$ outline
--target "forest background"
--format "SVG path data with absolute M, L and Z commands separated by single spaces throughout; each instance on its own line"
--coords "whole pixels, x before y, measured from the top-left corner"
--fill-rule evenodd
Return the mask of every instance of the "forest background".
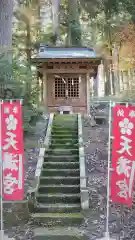
M 82 46 L 94 48 L 99 53 L 102 58 L 103 71 L 104 91 L 104 96 L 116 96 L 121 95 L 124 100 L 135 100 L 135 72 L 134 68 L 135 64 L 135 0 L 13 0 L 0 0 L 0 99 L 15 99 L 22 98 L 24 107 L 24 125 L 25 133 L 32 132 L 34 123 L 40 115 L 42 111 L 42 101 L 41 97 L 42 87 L 42 80 L 36 73 L 36 68 L 32 65 L 31 58 L 34 53 L 41 43 L 51 46 L 61 46 L 68 47 L 73 46 L 80 47 Z

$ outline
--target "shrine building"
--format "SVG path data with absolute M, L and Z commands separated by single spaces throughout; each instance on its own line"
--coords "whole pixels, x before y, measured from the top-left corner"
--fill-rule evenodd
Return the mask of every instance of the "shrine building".
M 38 75 L 42 82 L 42 100 L 48 112 L 53 112 L 74 113 L 82 113 L 86 114 L 89 112 L 90 96 L 90 81 L 91 77 L 96 78 L 98 67 L 101 62 L 101 57 L 91 48 L 86 48 L 84 47 L 80 48 L 70 47 L 66 48 L 62 47 L 50 47 L 43 45 L 41 45 L 36 54 L 32 59 L 32 61 L 37 67 Z

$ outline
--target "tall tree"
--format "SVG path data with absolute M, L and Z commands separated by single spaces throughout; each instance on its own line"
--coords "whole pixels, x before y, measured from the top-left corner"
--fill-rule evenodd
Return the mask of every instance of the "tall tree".
M 57 43 L 59 39 L 59 12 L 60 4 L 60 0 L 52 0 L 52 17 L 53 33 L 53 41 L 54 45 L 57 45 Z
M 14 13 L 15 16 L 17 20 L 17 30 L 15 34 L 14 32 L 14 36 L 16 36 L 16 41 L 14 41 L 14 45 L 18 45 L 18 37 L 20 42 L 21 43 L 17 47 L 18 52 L 18 56 L 20 59 L 20 52 L 22 57 L 26 60 L 29 73 L 30 74 L 32 75 L 31 70 L 31 58 L 32 52 L 34 45 L 38 40 L 40 36 L 40 1 L 38 0 L 27 0 L 23 1 L 18 1 L 18 7 Z M 25 102 L 29 103 L 30 104 L 32 84 L 32 82 L 28 80 L 30 79 L 26 79 L 26 88 L 27 90 L 25 94 Z M 37 78 L 37 86 L 39 82 Z
M 113 64 L 112 60 L 113 54 L 113 37 L 112 26 L 111 22 L 113 21 L 113 17 L 118 13 L 119 8 L 119 4 L 118 0 L 105 0 L 101 1 L 97 0 L 96 1 L 90 0 L 91 1 L 85 0 L 80 0 L 82 6 L 89 15 L 92 21 L 95 17 L 95 19 L 99 19 L 97 18 L 102 15 L 103 17 L 102 21 L 99 22 L 97 26 L 100 27 L 101 27 L 102 24 L 102 36 L 104 40 L 104 46 L 106 46 L 108 54 L 108 58 L 105 64 L 106 68 L 105 66 L 106 71 L 105 71 L 107 76 L 106 77 L 107 80 L 105 84 L 106 92 L 107 94 L 111 94 L 113 92 L 113 94 L 115 94 L 115 90 L 118 89 L 118 83 L 116 88 L 116 83 L 114 73 L 112 70 L 112 66 Z M 91 6 L 92 4 L 92 8 Z
M 37 40 L 39 36 L 40 32 L 40 1 L 38 0 L 26 0 L 24 1 L 18 1 L 18 7 L 14 13 L 16 18 L 17 18 L 20 29 L 17 30 L 21 30 L 15 35 L 22 33 L 22 37 L 21 39 L 24 46 L 24 49 L 23 49 L 26 54 L 28 63 L 30 67 L 31 57 L 31 53 L 33 42 Z
M 131 15 L 131 19 L 134 24 L 135 24 L 135 1 L 133 0 L 120 0 L 120 1 L 122 5 L 125 9 L 127 11 L 129 11 L 127 12 Z
M 4 93 L 8 91 L 4 89 L 8 88 L 7 87 L 7 84 L 5 84 L 6 81 L 7 83 L 10 78 L 11 80 L 12 70 L 12 66 L 11 68 L 12 60 L 12 53 L 11 55 L 12 47 L 12 26 L 13 8 L 13 0 L 0 0 L 0 58 L 1 62 L 0 67 L 0 76 L 1 88 L 0 86 L 1 91 L 0 95 L 3 96 Z
M 11 50 L 12 46 L 12 24 L 13 8 L 13 1 L 11 0 L 0 0 L 0 46 L 4 46 Z
M 68 33 L 69 45 L 74 46 L 80 46 L 81 44 L 81 30 L 79 8 L 79 4 L 78 0 L 73 0 L 75 1 L 69 0 L 68 1 L 68 15 L 69 13 L 68 22 Z

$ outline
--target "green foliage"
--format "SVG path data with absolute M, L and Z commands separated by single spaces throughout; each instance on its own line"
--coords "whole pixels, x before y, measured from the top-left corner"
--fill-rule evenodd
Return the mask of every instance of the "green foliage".
M 133 21 L 135 18 L 135 11 L 134 0 L 73 0 L 60 0 L 59 17 L 59 30 L 58 32 L 60 41 L 67 46 L 78 46 L 85 45 L 89 47 L 97 47 L 103 50 L 103 54 L 109 59 L 112 59 L 112 51 L 116 42 L 116 33 L 120 31 L 122 25 L 131 18 Z M 11 83 L 15 96 L 21 96 L 24 100 L 24 106 L 26 106 L 25 116 L 31 115 L 33 119 L 32 113 L 36 114 L 33 108 L 38 102 L 40 88 L 38 84 L 35 84 L 36 78 L 35 73 L 31 71 L 30 64 L 28 64 L 28 59 L 30 59 L 32 51 L 36 42 L 36 44 L 45 43 L 45 44 L 55 46 L 57 41 L 58 36 L 53 33 L 53 28 L 52 23 L 48 23 L 44 27 L 39 20 L 39 8 L 46 4 L 46 2 L 50 3 L 49 0 L 39 5 L 39 0 L 33 0 L 29 1 L 22 1 L 22 5 L 26 8 L 20 10 L 15 13 L 18 22 L 14 28 L 13 37 L 14 56 L 17 60 L 14 64 L 13 70 L 14 72 L 14 78 L 16 81 L 16 87 Z M 1 67 L 1 74 L 5 76 L 0 78 L 0 82 L 4 81 L 12 77 L 6 75 L 8 71 L 4 70 L 4 67 Z M 25 117 L 27 128 L 29 128 L 29 124 L 30 120 L 29 117 Z
M 16 82 L 20 82 L 20 90 L 21 90 L 19 94 L 20 94 L 21 98 L 23 98 L 23 107 L 24 125 L 24 131 L 27 132 L 32 132 L 33 130 L 33 124 L 35 124 L 35 120 L 37 120 L 40 114 L 39 115 L 38 109 L 33 106 L 36 106 L 38 103 L 39 89 L 37 85 L 33 83 L 36 76 L 35 76 L 34 72 L 30 70 L 30 66 L 27 65 L 27 62 L 24 61 L 19 64 L 14 59 L 13 67 L 13 71 L 16 81 Z M 18 98 L 18 95 L 17 96 Z
M 133 0 L 120 0 L 121 5 L 123 6 L 123 10 L 128 12 L 130 14 L 131 18 L 131 19 L 133 22 L 134 24 L 135 22 L 135 1 Z
M 81 46 L 81 35 L 82 31 L 81 30 L 80 19 L 80 15 L 81 9 L 78 0 L 74 0 L 74 2 L 65 0 L 62 0 L 60 6 L 60 18 L 59 16 L 60 22 L 59 31 L 60 35 L 59 38 L 63 40 L 65 40 L 65 45 L 72 46 Z
M 38 120 L 37 119 L 39 115 L 38 111 L 34 106 L 34 102 L 38 103 L 38 93 L 39 93 L 35 85 L 30 91 L 30 88 L 27 86 L 31 85 L 34 75 L 30 70 L 30 67 L 26 65 L 28 64 L 25 62 L 21 62 L 21 65 L 19 61 L 14 59 L 13 63 L 11 65 L 7 58 L 3 56 L 3 58 L 1 55 L 0 62 L 0 98 L 3 99 L 23 99 L 23 115 L 24 131 L 29 133 L 33 131 L 33 127 L 32 129 L 33 124 L 36 124 L 34 119 Z
M 81 46 L 81 32 L 80 17 L 79 2 L 78 0 L 74 0 L 74 2 L 70 1 L 68 1 L 68 5 L 69 13 L 68 11 L 69 17 L 69 22 L 68 20 L 69 28 L 70 42 L 71 46 Z
M 16 20 L 13 30 L 13 60 L 12 69 L 13 69 L 12 73 L 14 77 L 16 83 L 16 88 L 14 89 L 14 93 L 15 97 L 23 99 L 23 105 L 24 127 L 24 131 L 30 133 L 34 131 L 33 127 L 39 115 L 37 106 L 39 99 L 39 86 L 35 82 L 37 77 L 35 71 L 31 69 L 31 62 L 30 62 L 32 51 L 36 43 L 39 39 L 40 28 L 39 13 L 40 8 L 39 7 L 39 0 L 27 0 L 25 1 L 18 1 L 19 5 L 17 9 L 14 12 L 14 16 Z M 17 87 L 18 83 L 20 87 Z
M 99 0 L 80 0 L 81 7 L 87 12 L 90 18 L 95 18 L 97 15 L 98 14 L 101 12 L 101 1 Z
M 80 46 L 81 44 L 81 31 L 80 24 L 74 20 L 70 22 L 70 27 L 72 42 L 72 46 Z

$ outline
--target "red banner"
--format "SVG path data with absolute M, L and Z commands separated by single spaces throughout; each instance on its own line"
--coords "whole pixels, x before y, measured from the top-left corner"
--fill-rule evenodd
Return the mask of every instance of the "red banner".
M 112 164 L 111 185 L 111 197 L 112 201 L 118 203 L 128 205 L 130 208 L 132 205 L 132 198 L 133 188 L 135 176 L 135 107 L 131 106 L 128 107 L 120 105 L 116 105 L 113 109 L 113 113 L 112 134 L 113 138 L 112 147 Z
M 24 196 L 24 155 L 23 138 L 22 117 L 22 107 L 19 100 L 15 102 L 3 102 L 1 106 L 2 132 L 2 149 L 3 171 L 3 199 L 6 200 L 23 200 Z

